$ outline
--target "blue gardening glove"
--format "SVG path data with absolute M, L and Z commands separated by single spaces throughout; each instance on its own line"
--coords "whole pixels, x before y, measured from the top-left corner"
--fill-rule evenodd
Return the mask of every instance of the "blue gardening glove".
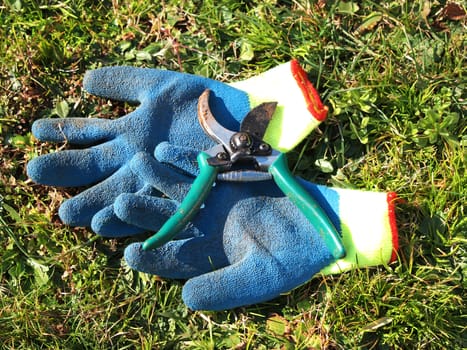
M 108 236 L 120 236 L 135 233 L 134 227 L 119 222 L 113 213 L 112 203 L 120 193 L 154 194 L 150 188 L 130 171 L 128 163 L 137 152 L 152 152 L 161 141 L 168 141 L 175 145 L 195 148 L 202 151 L 214 145 L 201 129 L 197 117 L 197 99 L 207 87 L 214 93 L 209 104 L 220 122 L 229 129 L 236 130 L 241 120 L 252 108 L 266 100 L 272 100 L 280 102 L 268 134 L 277 141 L 273 145 L 276 149 L 291 148 L 305 137 L 309 131 L 325 118 L 327 110 L 301 68 L 296 61 L 291 61 L 253 78 L 229 85 L 202 77 L 164 70 L 127 67 L 108 67 L 87 72 L 84 78 L 84 89 L 90 93 L 107 98 L 140 104 L 136 110 L 124 117 L 114 120 L 91 118 L 67 118 L 38 120 L 33 124 L 32 131 L 35 137 L 42 141 L 61 142 L 65 141 L 80 148 L 43 155 L 28 162 L 27 171 L 30 178 L 37 183 L 55 186 L 92 186 L 63 203 L 58 212 L 63 222 L 75 226 L 91 226 L 98 233 Z M 283 123 L 285 119 L 294 121 L 288 123 L 289 131 L 285 137 L 276 134 L 284 129 Z M 192 164 L 192 172 L 196 170 Z
M 332 262 L 333 258 L 322 239 L 305 217 L 300 213 L 270 180 L 261 185 L 249 183 L 220 183 L 212 190 L 205 205 L 191 225 L 182 234 L 179 240 L 172 241 L 157 250 L 143 251 L 141 243 L 132 244 L 125 249 L 125 258 L 128 264 L 136 270 L 169 278 L 188 279 L 183 289 L 183 300 L 189 308 L 196 310 L 222 310 L 269 300 L 303 283 Z M 158 163 L 151 157 L 142 154 L 135 157 L 131 165 L 141 178 L 171 199 L 129 194 L 119 196 L 114 206 L 118 216 L 125 221 L 148 229 L 157 230 L 162 218 L 174 212 L 189 190 L 193 179 Z
M 391 194 L 332 189 L 300 180 L 302 185 L 317 199 L 337 228 L 342 234 L 347 256 L 332 265 L 333 258 L 313 226 L 278 188 L 272 181 L 257 183 L 235 183 L 219 182 L 210 193 L 204 207 L 178 238 L 155 250 L 143 251 L 141 242 L 126 247 L 125 258 L 128 264 L 136 270 L 169 278 L 188 279 L 183 289 L 183 300 L 190 309 L 222 310 L 267 301 L 304 283 L 321 270 L 326 273 L 334 273 L 360 266 L 370 266 L 390 262 L 397 247 L 397 236 Z M 166 195 L 170 199 L 134 194 L 122 194 L 117 198 L 114 207 L 119 218 L 144 230 L 157 230 L 168 217 L 173 214 L 188 191 L 193 179 L 160 163 L 145 154 L 137 154 L 130 164 L 131 169 L 145 182 Z M 186 168 L 186 159 L 172 156 L 178 153 L 189 155 L 189 150 L 172 147 L 172 155 L 165 159 L 177 167 Z M 158 146 L 169 150 L 169 144 Z

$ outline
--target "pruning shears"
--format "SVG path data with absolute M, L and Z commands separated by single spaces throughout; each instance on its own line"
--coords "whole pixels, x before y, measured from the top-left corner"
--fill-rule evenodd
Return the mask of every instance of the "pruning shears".
M 315 200 L 297 181 L 289 170 L 286 155 L 274 149 L 267 143 L 263 141 L 264 134 L 277 106 L 277 102 L 266 102 L 254 108 L 246 115 L 241 124 L 238 132 L 227 129 L 218 122 L 210 110 L 209 103 L 210 90 L 206 89 L 198 99 L 198 119 L 205 133 L 218 144 L 206 151 L 200 152 L 197 157 L 200 172 L 191 187 L 188 193 L 173 216 L 168 219 L 156 234 L 147 239 L 143 244 L 143 249 L 147 250 L 159 247 L 171 240 L 181 231 L 196 214 L 209 194 L 216 180 L 245 182 L 266 180 L 273 179 L 282 191 L 302 212 L 314 226 L 322 237 L 329 250 L 335 259 L 342 258 L 346 253 L 339 234 L 327 215 Z

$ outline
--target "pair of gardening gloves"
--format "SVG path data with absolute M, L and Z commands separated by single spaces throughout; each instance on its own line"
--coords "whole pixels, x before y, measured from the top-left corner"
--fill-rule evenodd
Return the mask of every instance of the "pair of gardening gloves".
M 105 237 L 123 237 L 158 230 L 177 209 L 198 172 L 196 157 L 199 152 L 215 145 L 204 132 L 197 120 L 197 100 L 205 89 L 211 89 L 210 107 L 219 122 L 228 129 L 238 130 L 243 117 L 254 107 L 265 101 L 278 101 L 278 106 L 264 138 L 273 148 L 286 152 L 303 140 L 326 116 L 327 110 L 303 70 L 295 60 L 244 81 L 228 84 L 198 76 L 159 69 L 149 69 L 129 67 L 108 67 L 86 72 L 83 86 L 89 93 L 109 99 L 139 104 L 134 111 L 119 119 L 78 118 L 40 119 L 33 124 L 32 132 L 40 141 L 65 142 L 79 147 L 39 156 L 28 163 L 27 171 L 30 178 L 40 184 L 65 187 L 84 186 L 89 188 L 60 205 L 59 216 L 64 223 L 74 226 L 89 226 L 97 233 Z M 392 193 L 380 193 L 324 187 L 299 179 L 301 185 L 318 201 L 341 235 L 346 252 L 345 258 L 335 261 L 315 227 L 279 189 L 273 181 L 250 183 L 218 182 L 198 214 L 175 239 L 154 250 L 142 250 L 142 243 L 131 244 L 125 250 L 124 256 L 129 266 L 139 271 L 167 278 L 186 279 L 182 295 L 187 306 L 195 310 L 222 310 L 267 301 L 304 283 L 320 272 L 326 274 L 337 273 L 354 268 L 386 264 L 395 258 L 397 234 Z

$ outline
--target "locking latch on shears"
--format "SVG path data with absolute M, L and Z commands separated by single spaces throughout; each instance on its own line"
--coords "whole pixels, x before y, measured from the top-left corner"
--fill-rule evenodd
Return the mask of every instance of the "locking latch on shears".
M 201 126 L 208 136 L 218 144 L 206 151 L 201 151 L 197 157 L 200 173 L 193 183 L 188 193 L 173 216 L 164 224 L 158 232 L 146 240 L 143 245 L 144 250 L 157 248 L 169 241 L 186 226 L 196 214 L 204 202 L 216 180 L 247 182 L 273 179 L 282 191 L 302 212 L 317 230 L 335 259 L 342 258 L 346 253 L 339 234 L 327 215 L 312 196 L 302 187 L 289 170 L 285 154 L 274 149 L 262 139 L 277 106 L 277 102 L 266 102 L 254 108 L 246 115 L 241 124 L 238 132 L 227 129 L 218 123 L 211 111 L 209 105 L 209 98 L 210 90 L 205 90 L 198 100 L 198 118 Z

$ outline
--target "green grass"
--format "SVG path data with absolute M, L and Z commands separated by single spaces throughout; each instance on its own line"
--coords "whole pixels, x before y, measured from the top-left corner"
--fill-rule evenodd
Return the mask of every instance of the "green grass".
M 221 1 L 167 0 L 161 3 L 146 1 L 37 1 L 5 0 L 0 7 L 0 154 L 1 164 L 0 187 L 0 347 L 11 349 L 55 348 L 78 349 L 136 348 L 217 349 L 323 349 L 459 349 L 467 347 L 465 293 L 467 263 L 465 201 L 467 194 L 466 157 L 466 19 L 454 20 L 439 1 L 364 1 L 356 3 L 313 1 Z M 351 272 L 338 276 L 315 279 L 288 294 L 264 304 L 223 312 L 190 312 L 181 301 L 181 283 L 135 274 L 120 263 L 125 241 L 99 239 L 87 229 L 62 226 L 56 214 L 60 202 L 77 192 L 35 185 L 25 176 L 25 164 L 33 157 L 62 147 L 38 142 L 30 135 L 30 125 L 37 118 L 121 114 L 126 106 L 113 104 L 82 94 L 81 84 L 84 71 L 100 66 L 121 64 L 157 67 L 205 75 L 222 81 L 245 78 L 294 57 L 301 61 L 331 109 L 330 118 L 291 154 L 296 173 L 310 180 L 335 186 L 397 192 L 402 199 L 398 213 L 401 247 L 398 261 L 388 266 Z

